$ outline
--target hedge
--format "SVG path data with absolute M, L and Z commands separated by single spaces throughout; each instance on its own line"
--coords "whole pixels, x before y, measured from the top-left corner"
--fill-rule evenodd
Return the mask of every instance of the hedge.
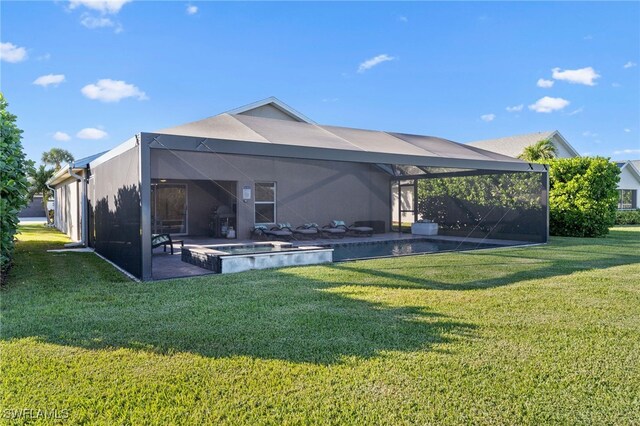
M 0 244 L 0 285 L 4 283 L 7 272 L 10 266 L 14 247 L 14 241 L 18 223 L 18 212 L 27 205 L 28 197 L 28 187 L 27 174 L 30 164 L 26 160 L 21 141 L 21 131 L 15 124 L 16 116 L 7 111 L 7 104 L 4 95 L 0 92 L 0 209 L 0 233 L 1 237 Z
M 615 222 L 618 197 L 617 186 L 620 171 L 616 164 L 603 157 L 579 157 L 554 159 L 549 161 L 550 167 L 549 175 L 550 183 L 549 205 L 550 211 L 550 231 L 551 235 L 582 237 L 597 237 L 606 235 Z
M 618 210 L 616 214 L 615 225 L 640 225 L 640 208 L 635 210 Z

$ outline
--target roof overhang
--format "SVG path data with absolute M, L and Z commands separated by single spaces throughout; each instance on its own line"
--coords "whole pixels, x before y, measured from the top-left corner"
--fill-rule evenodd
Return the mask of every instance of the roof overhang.
M 516 159 L 512 161 L 500 161 L 400 154 L 305 146 L 232 140 L 215 139 L 191 136 L 171 135 L 159 133 L 141 133 L 142 141 L 149 144 L 151 149 L 163 149 L 177 151 L 188 151 L 273 157 L 305 159 L 380 164 L 391 164 L 464 169 L 494 170 L 524 172 L 543 172 L 547 170 L 546 166 L 542 164 L 524 162 Z
M 74 174 L 83 173 L 86 169 L 82 167 L 73 167 L 67 163 L 66 165 L 62 167 L 45 183 L 49 186 L 56 186 L 71 178 L 75 178 Z

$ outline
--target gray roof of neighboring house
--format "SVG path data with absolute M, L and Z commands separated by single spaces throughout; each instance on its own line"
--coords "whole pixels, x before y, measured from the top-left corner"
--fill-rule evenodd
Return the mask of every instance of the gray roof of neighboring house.
M 494 139 L 481 140 L 467 143 L 468 145 L 503 154 L 512 157 L 517 157 L 523 152 L 525 148 L 536 143 L 541 140 L 549 139 L 557 136 L 559 141 L 566 147 L 568 151 L 573 152 L 575 156 L 580 156 L 571 145 L 570 146 L 557 130 L 549 131 L 537 132 Z
M 391 154 L 498 162 L 524 163 L 520 160 L 472 146 L 465 145 L 437 137 L 341 127 L 329 126 L 243 115 L 233 115 L 224 113 L 213 117 L 154 132 L 158 134 L 204 138 L 213 140 L 242 141 L 263 144 L 308 148 L 321 148 L 342 151 L 353 151 L 366 153 Z

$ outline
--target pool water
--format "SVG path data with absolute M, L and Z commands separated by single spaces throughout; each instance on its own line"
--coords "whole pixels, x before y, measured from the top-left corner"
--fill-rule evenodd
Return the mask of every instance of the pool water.
M 381 257 L 386 257 L 438 252 L 447 251 L 457 251 L 501 247 L 498 245 L 479 243 L 448 241 L 426 240 L 412 240 L 410 241 L 391 241 L 349 244 L 348 243 L 332 245 L 334 261 L 340 261 Z

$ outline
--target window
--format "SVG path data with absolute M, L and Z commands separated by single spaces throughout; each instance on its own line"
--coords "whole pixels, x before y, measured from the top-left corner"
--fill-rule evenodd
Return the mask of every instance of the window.
M 636 207 L 635 205 L 636 191 L 634 190 L 622 189 L 618 190 L 619 194 L 618 209 L 632 209 Z
M 255 184 L 255 216 L 254 220 L 255 224 L 273 224 L 276 220 L 276 182 L 262 182 Z

